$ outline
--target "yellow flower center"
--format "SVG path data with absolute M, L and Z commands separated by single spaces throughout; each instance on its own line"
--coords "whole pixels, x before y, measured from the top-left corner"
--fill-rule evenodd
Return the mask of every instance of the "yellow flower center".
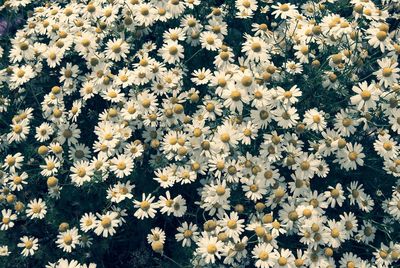
M 219 54 L 219 55 L 222 60 L 225 61 L 229 59 L 229 53 L 224 51 Z
M 222 185 L 220 185 L 216 187 L 216 191 L 217 195 L 221 196 L 225 194 L 226 190 L 225 189 Z
M 387 141 L 388 142 L 384 142 L 383 144 L 383 148 L 387 151 L 393 150 L 392 149 L 392 143 Z
M 19 176 L 15 176 L 13 179 L 13 183 L 17 185 L 21 184 L 22 180 L 23 179 Z
M 257 100 L 262 99 L 263 95 L 260 91 L 257 90 L 254 94 L 255 99 L 259 99 Z
M 146 7 L 142 7 L 140 11 L 140 12 L 143 16 L 147 16 L 149 13 L 149 9 Z
M 387 251 L 383 250 L 381 250 L 379 251 L 379 255 L 382 259 L 386 259 L 388 255 Z
M 15 134 L 20 134 L 21 133 L 23 129 L 21 125 L 15 125 L 13 128 L 13 132 L 17 133 Z
M 348 118 L 344 118 L 342 121 L 343 126 L 345 127 L 349 127 L 352 123 L 352 119 Z
M 212 45 L 213 45 L 215 41 L 213 37 L 212 36 L 208 36 L 206 39 L 207 44 Z
M 80 167 L 79 169 L 78 167 L 77 174 L 78 176 L 82 178 L 83 177 L 86 175 L 86 171 L 84 167 Z
M 184 238 L 190 238 L 193 234 L 193 232 L 192 231 L 188 229 L 189 230 L 185 230 L 183 234 Z
M 301 46 L 300 51 L 303 55 L 307 55 L 309 51 L 308 47 L 306 46 Z
M 91 43 L 91 41 L 90 40 L 85 38 L 85 40 L 84 38 L 81 42 L 82 46 L 87 47 L 89 47 Z
M 111 98 L 116 98 L 117 97 L 117 93 L 113 90 L 109 91 L 107 95 Z
M 212 103 L 208 103 L 206 106 L 206 110 L 209 112 L 210 112 L 214 111 L 215 107 L 216 106 Z
M 255 52 L 257 53 L 261 51 L 261 44 L 257 42 L 253 42 L 251 46 L 251 49 Z
M 253 78 L 250 76 L 243 76 L 243 78 L 241 80 L 241 84 L 246 87 L 252 86 L 251 85 L 253 82 Z
M 36 214 L 40 213 L 42 209 L 40 205 L 38 204 L 34 204 L 32 207 L 32 211 L 35 215 Z
M 243 7 L 248 8 L 252 5 L 251 4 L 250 1 L 246 0 L 244 0 L 242 3 Z
M 371 97 L 371 92 L 368 90 L 363 90 L 361 93 L 361 98 L 365 101 L 369 100 Z
M 331 231 L 331 236 L 334 238 L 338 238 L 340 234 L 340 232 L 338 228 L 333 228 Z
M 348 261 L 346 265 L 347 268 L 355 268 L 356 267 L 354 262 L 352 261 Z
M 313 118 L 313 122 L 317 124 L 320 123 L 321 119 L 319 115 L 313 115 L 312 120 Z
M 172 207 L 173 203 L 174 203 L 173 200 L 169 199 L 165 201 L 165 205 L 168 207 Z
M 230 96 L 233 101 L 239 101 L 241 99 L 241 95 L 240 91 L 236 90 L 234 90 L 231 92 L 231 96 Z
M 67 245 L 71 245 L 73 240 L 71 235 L 70 234 L 66 234 L 63 239 L 64 243 Z
M 220 138 L 222 142 L 226 143 L 230 141 L 230 135 L 228 133 L 225 133 L 221 134 Z
M 16 74 L 18 78 L 22 78 L 25 74 L 25 71 L 20 69 L 21 70 L 18 70 Z
M 259 254 L 259 259 L 263 261 L 264 261 L 268 260 L 269 256 L 269 254 L 265 251 L 261 251 Z
M 314 222 L 311 226 L 311 230 L 314 232 L 318 232 L 320 229 L 319 225 L 315 223 Z
M 55 167 L 55 163 L 51 161 L 49 161 L 46 166 L 47 169 L 50 170 L 54 169 Z
M 112 14 L 112 9 L 108 8 L 110 9 L 106 9 L 104 12 L 104 16 L 106 17 L 110 17 Z
M 259 237 L 263 237 L 265 234 L 265 229 L 261 226 L 257 226 L 255 229 L 256 235 Z
M 340 191 L 339 190 L 335 188 L 336 189 L 332 189 L 331 192 L 331 196 L 335 198 L 339 197 L 340 193 Z
M 296 267 L 300 267 L 304 265 L 304 260 L 302 259 L 296 259 L 295 262 Z
M 304 171 L 308 170 L 310 167 L 310 163 L 308 161 L 304 161 L 300 164 L 300 168 Z
M 250 191 L 253 192 L 257 192 L 258 190 L 258 186 L 256 184 L 252 184 L 250 187 Z
M 313 212 L 309 209 L 304 209 L 303 212 L 303 216 L 307 217 L 307 218 L 311 217 L 312 213 Z
M 26 250 L 27 249 L 31 249 L 33 246 L 33 242 L 30 240 L 26 240 L 28 241 L 24 242 Z
M 172 55 L 176 55 L 178 52 L 178 48 L 175 46 L 171 46 L 169 49 L 169 54 Z
M 140 208 L 145 211 L 147 211 L 150 207 L 150 203 L 146 200 L 142 201 L 140 204 Z
M 107 228 L 111 227 L 111 222 L 112 222 L 111 218 L 106 216 L 107 217 L 103 217 L 101 221 L 101 224 L 103 228 Z
M 272 224 L 272 227 L 276 229 L 279 229 L 281 225 L 280 224 L 279 222 L 275 220 Z
M 56 58 L 57 57 L 55 53 L 54 52 L 50 52 L 49 55 L 49 59 L 54 61 Z
M 388 34 L 384 31 L 379 31 L 376 35 L 377 39 L 380 41 L 384 41 L 386 39 L 387 35 Z
M 354 152 L 350 152 L 348 155 L 348 156 L 351 161 L 355 161 L 357 159 L 358 155 L 357 153 L 353 151 Z
M 123 161 L 120 162 L 117 164 L 117 168 L 120 170 L 122 170 L 126 169 L 126 165 L 125 162 L 121 162 Z
M 289 211 L 288 218 L 292 221 L 296 221 L 298 219 L 298 215 L 296 211 L 291 211 L 290 213 Z
M 84 223 L 86 227 L 87 225 L 88 227 L 92 225 L 93 223 L 93 221 L 89 218 L 90 219 L 86 219 Z
M 250 129 L 246 128 L 246 130 L 245 128 L 243 132 L 244 134 L 244 135 L 248 137 L 251 136 L 252 133 Z
M 236 220 L 228 220 L 227 225 L 227 227 L 231 229 L 235 229 L 237 227 L 237 223 Z
M 207 252 L 210 254 L 215 254 L 217 252 L 217 248 L 215 244 L 209 244 L 207 247 Z
M 285 112 L 282 113 L 281 117 L 285 120 L 289 120 L 290 118 L 290 114 L 289 113 L 285 111 Z
M 346 220 L 345 225 L 346 230 L 350 230 L 354 227 L 351 221 L 347 221 Z
M 287 263 L 287 258 L 283 257 L 279 257 L 278 262 L 279 265 L 281 266 L 285 266 Z
M 393 69 L 389 67 L 385 67 L 384 69 L 383 67 L 382 74 L 384 77 L 390 77 L 392 75 L 393 71 Z
M 289 5 L 287 4 L 283 4 L 279 6 L 279 10 L 283 12 L 287 12 L 289 9 Z

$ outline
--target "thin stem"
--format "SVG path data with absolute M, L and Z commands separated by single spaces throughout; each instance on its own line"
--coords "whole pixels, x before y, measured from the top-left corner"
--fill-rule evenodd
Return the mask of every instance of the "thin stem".
M 176 262 L 176 261 L 164 254 L 162 254 L 163 257 L 177 265 L 179 267 L 183 268 L 185 267 L 180 264 Z
M 197 54 L 204 50 L 204 48 L 202 48 L 200 49 L 193 54 L 190 58 L 185 61 L 185 64 L 195 57 Z

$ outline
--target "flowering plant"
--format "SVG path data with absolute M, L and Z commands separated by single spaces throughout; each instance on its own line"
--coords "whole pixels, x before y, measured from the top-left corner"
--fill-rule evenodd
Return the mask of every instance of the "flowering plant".
M 400 263 L 400 144 L 400 69 L 398 65 L 400 50 L 399 12 L 400 4 L 397 0 L 319 0 L 279 2 L 268 0 L 204 1 L 194 0 L 84 0 L 51 2 L 23 0 L 7 0 L 0 8 L 0 13 L 25 19 L 14 33 L 0 36 L 0 182 L 1 186 L 0 261 L 2 267 L 133 267 L 156 266 L 169 267 L 392 267 Z M 13 25 L 2 19 L 0 25 Z

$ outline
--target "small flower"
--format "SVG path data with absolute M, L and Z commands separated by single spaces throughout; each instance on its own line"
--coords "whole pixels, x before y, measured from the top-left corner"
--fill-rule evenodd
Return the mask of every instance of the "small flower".
M 138 208 L 134 214 L 134 216 L 138 218 L 139 219 L 149 218 L 154 218 L 156 213 L 156 208 L 158 208 L 158 207 L 157 203 L 153 203 L 153 200 L 156 198 L 150 194 L 146 197 L 146 196 L 143 192 L 142 197 L 142 201 L 140 201 L 134 200 L 134 208 Z
M 78 233 L 78 229 L 74 227 L 74 228 L 68 230 L 59 234 L 57 237 L 57 242 L 56 240 L 57 247 L 61 248 L 64 252 L 68 252 L 69 253 L 75 248 L 78 243 L 79 245 L 79 240 L 81 236 Z
M 197 242 L 199 233 L 197 230 L 198 230 L 198 228 L 196 224 L 184 222 L 181 226 L 177 228 L 178 232 L 175 236 L 175 238 L 178 242 L 182 241 L 182 246 L 185 247 L 185 246 L 190 247 L 192 242 Z
M 21 253 L 24 257 L 33 256 L 38 249 L 39 247 L 38 243 L 38 239 L 32 236 L 28 237 L 29 236 L 24 236 L 20 238 L 21 241 L 22 242 L 17 244 L 18 247 L 23 248 L 22 252 Z
M 98 220 L 97 221 L 96 219 L 94 232 L 99 236 L 101 235 L 104 237 L 113 236 L 116 232 L 115 228 L 117 227 L 120 221 L 117 217 L 118 217 L 118 213 L 114 212 L 108 212 L 104 214 L 99 214 L 98 212 L 97 216 Z
M 14 222 L 17 218 L 17 215 L 12 213 L 12 210 L 8 209 L 4 209 L 1 211 L 2 217 L 2 218 L 0 230 L 8 230 L 8 229 L 13 227 L 14 226 Z
M 198 255 L 199 253 L 207 264 L 211 263 L 215 263 L 217 258 L 221 258 L 220 254 L 222 250 L 224 244 L 216 237 L 208 235 L 206 232 L 203 232 L 197 243 L 199 247 L 197 249 Z
M 11 252 L 9 250 L 7 245 L 1 245 L 0 248 L 0 256 L 9 256 Z
M 45 216 L 47 212 L 47 207 L 45 202 L 40 198 L 39 199 L 35 199 L 31 200 L 27 206 L 26 212 L 27 216 L 31 218 L 32 219 L 38 218 L 39 219 L 43 219 Z

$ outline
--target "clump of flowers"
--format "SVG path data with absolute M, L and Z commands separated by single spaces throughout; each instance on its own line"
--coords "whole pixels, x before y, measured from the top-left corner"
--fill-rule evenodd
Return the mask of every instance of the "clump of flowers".
M 0 263 L 37 267 L 85 267 L 129 265 L 129 246 L 135 236 L 137 247 L 147 247 L 174 267 L 392 267 L 399 265 L 400 253 L 400 83 L 399 56 L 400 52 L 399 1 L 326 0 L 285 2 L 248 0 L 224 1 L 177 0 L 152 1 L 138 0 L 83 1 L 36 2 L 23 25 L 11 39 L 0 42 L 0 182 L 1 186 Z M 3 10 L 28 8 L 30 1 L 6 1 Z M 121 257 L 112 264 L 107 254 Z

